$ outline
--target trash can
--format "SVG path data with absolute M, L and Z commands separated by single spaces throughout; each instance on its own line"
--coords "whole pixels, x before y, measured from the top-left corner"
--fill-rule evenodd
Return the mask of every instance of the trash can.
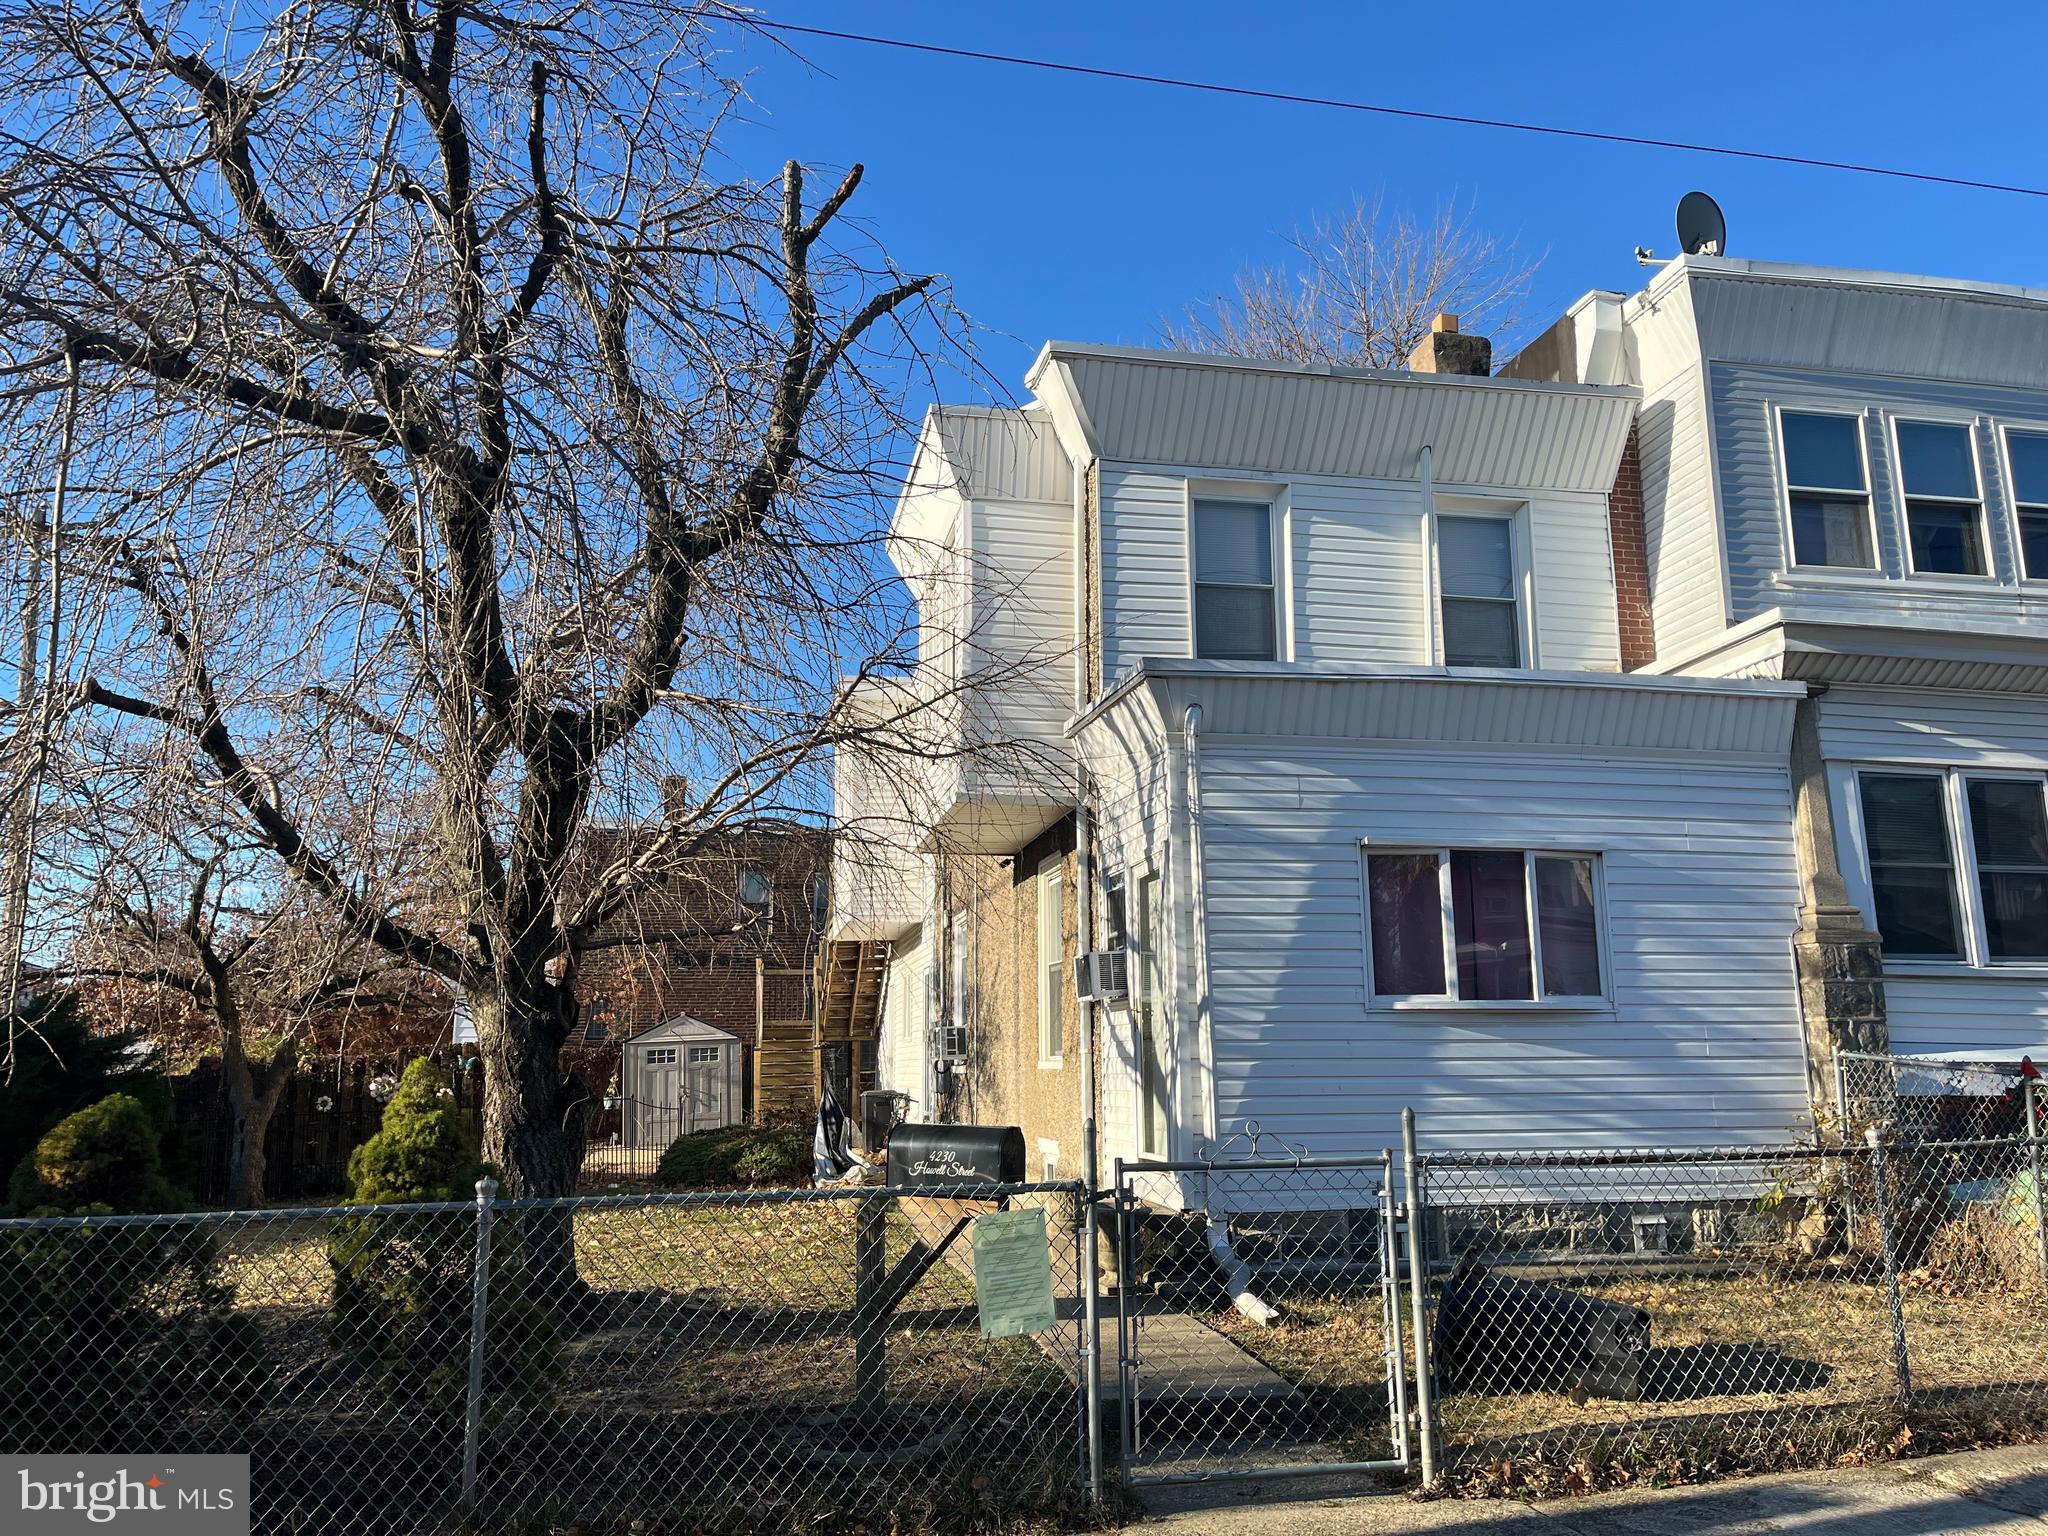
M 872 1153 L 885 1151 L 891 1131 L 901 1120 L 908 1103 L 908 1095 L 896 1090 L 876 1089 L 863 1092 L 860 1096 L 860 1118 L 863 1150 Z
M 1496 1395 L 1548 1390 L 1581 1391 L 1590 1396 L 1635 1402 L 1643 1395 L 1651 1334 L 1649 1313 L 1636 1307 L 1490 1271 L 1467 1255 L 1448 1279 L 1439 1299 L 1434 1349 L 1437 1373 L 1444 1390 Z

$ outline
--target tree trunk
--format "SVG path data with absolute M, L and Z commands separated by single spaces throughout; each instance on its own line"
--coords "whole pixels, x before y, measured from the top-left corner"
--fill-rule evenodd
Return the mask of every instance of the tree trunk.
M 563 1198 L 574 1194 L 587 1142 L 591 1102 L 581 1078 L 560 1071 L 560 1046 L 564 1030 L 558 1002 L 552 997 L 513 999 L 470 997 L 484 1068 L 483 1155 L 496 1169 L 504 1198 Z M 574 1311 L 587 1295 L 576 1271 L 572 1212 L 565 1209 L 520 1213 L 527 1298 L 559 1311 Z
M 239 1050 L 230 1049 L 223 1052 L 223 1080 L 229 1104 L 230 1125 L 226 1203 L 233 1210 L 260 1208 L 266 1196 L 267 1155 L 266 1146 L 267 1131 L 284 1090 L 296 1068 L 296 1044 L 289 1041 L 279 1046 L 267 1063 L 254 1062 Z

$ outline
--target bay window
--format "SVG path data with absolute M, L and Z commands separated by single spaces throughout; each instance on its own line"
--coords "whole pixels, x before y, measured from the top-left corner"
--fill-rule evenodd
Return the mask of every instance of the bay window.
M 1371 847 L 1366 853 L 1372 988 L 1378 998 L 1470 1002 L 1592 1000 L 1603 996 L 1597 855 L 1543 851 L 1445 848 L 1383 850 Z
M 2048 780 L 2037 774 L 1869 768 L 1856 775 L 1874 923 L 1887 958 L 1994 965 L 2018 963 L 2048 964 Z

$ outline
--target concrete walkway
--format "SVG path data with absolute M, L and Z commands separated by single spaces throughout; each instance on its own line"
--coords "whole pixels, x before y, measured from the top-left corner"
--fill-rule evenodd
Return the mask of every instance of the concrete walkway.
M 2048 1531 L 2048 1446 L 2024 1446 L 1932 1457 L 1867 1468 L 1786 1474 L 1666 1490 L 1629 1491 L 1525 1504 L 1501 1500 L 1412 1501 L 1399 1493 L 1336 1498 L 1306 1485 L 1223 1485 L 1146 1492 L 1149 1515 L 1130 1528 L 1141 1536 L 1371 1536 L 1375 1533 L 1437 1533 L 1441 1536 L 1660 1536 L 1793 1536 L 2044 1536 Z

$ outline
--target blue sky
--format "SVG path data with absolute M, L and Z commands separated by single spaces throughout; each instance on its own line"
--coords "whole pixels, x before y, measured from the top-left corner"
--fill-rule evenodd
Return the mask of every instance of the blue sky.
M 1293 224 L 1366 195 L 1425 212 L 1447 197 L 1474 204 L 1478 222 L 1544 254 L 1531 309 L 1546 318 L 1589 287 L 1639 288 L 1636 244 L 1670 253 L 1675 201 L 1694 186 L 1712 192 L 1728 215 L 1731 254 L 2048 285 L 2048 199 L 1256 102 L 925 56 L 823 39 L 794 39 L 806 63 L 736 35 L 731 67 L 750 76 L 751 119 L 727 140 L 738 170 L 768 176 L 783 158 L 868 166 L 859 211 L 903 267 L 948 273 L 960 304 L 984 327 L 983 360 L 1012 388 L 1045 338 L 1146 344 L 1158 317 L 1219 288 L 1244 261 L 1273 257 Z M 2048 6 L 1976 6 L 1963 26 L 1921 4 L 1648 6 L 1133 3 L 938 4 L 920 0 L 789 0 L 766 8 L 770 18 L 966 47 L 1398 105 L 1817 155 L 2048 187 L 2040 60 L 2048 49 Z

